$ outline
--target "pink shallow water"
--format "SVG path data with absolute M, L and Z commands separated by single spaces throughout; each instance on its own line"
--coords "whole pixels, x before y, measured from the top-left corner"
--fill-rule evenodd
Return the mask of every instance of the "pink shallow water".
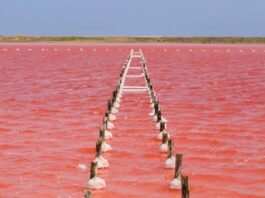
M 151 78 L 161 103 L 163 114 L 168 121 L 168 130 L 175 142 L 175 151 L 184 154 L 183 173 L 189 177 L 191 196 L 197 198 L 225 197 L 230 198 L 258 198 L 265 197 L 265 80 L 265 45 L 117 45 L 53 44 L 0 44 L 0 197 L 82 197 L 89 174 L 90 161 L 94 158 L 95 142 L 106 104 L 117 81 L 122 65 L 131 48 L 143 50 L 148 66 Z M 162 164 L 165 157 L 158 152 L 159 144 L 154 138 L 157 131 L 148 113 L 150 112 L 147 94 L 125 94 L 115 123 L 116 128 L 112 131 L 115 138 L 109 142 L 114 150 L 104 155 L 110 162 L 109 170 L 99 170 L 99 175 L 107 181 L 106 190 L 94 192 L 94 197 L 179 197 L 179 191 L 169 191 L 169 183 L 173 175 L 173 171 L 163 169 Z M 78 164 L 87 164 L 88 169 L 83 171 L 78 168 Z M 141 81 L 131 80 L 127 83 L 141 85 Z

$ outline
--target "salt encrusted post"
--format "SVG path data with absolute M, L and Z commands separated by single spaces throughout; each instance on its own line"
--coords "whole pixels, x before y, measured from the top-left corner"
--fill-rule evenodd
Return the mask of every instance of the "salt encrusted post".
M 106 134 L 105 127 L 107 127 L 107 122 L 104 122 L 103 126 L 100 127 L 99 138 L 102 138 L 102 142 L 101 149 L 102 152 L 106 152 L 112 150 L 111 144 L 110 146 L 107 142 L 106 144 L 105 138 Z
M 111 100 L 108 100 L 107 108 L 110 113 L 112 108 Z
M 109 111 L 106 111 L 105 114 L 105 116 L 108 120 L 109 118 Z
M 150 93 L 151 99 L 154 104 L 155 99 L 155 95 L 153 90 L 151 90 Z
M 175 169 L 174 177 L 172 181 L 170 183 L 170 188 L 173 189 L 181 189 L 182 187 L 182 183 L 181 172 L 182 162 L 183 154 L 176 154 Z
M 102 151 L 106 151 L 106 143 L 102 141 L 104 140 L 102 139 L 104 138 L 100 137 L 97 139 L 96 146 L 96 153 L 95 157 L 94 162 L 97 162 L 97 167 L 98 169 L 105 168 L 109 167 L 109 163 L 102 155 Z M 104 143 L 105 145 L 103 145 Z
M 168 146 L 167 157 L 164 163 L 164 167 L 167 168 L 171 168 L 169 169 L 173 168 L 171 169 L 175 168 L 175 163 L 176 159 L 174 155 L 173 154 L 173 150 L 174 144 L 173 140 L 169 139 L 168 142 Z
M 166 122 L 161 121 L 160 124 L 160 130 L 158 134 L 156 135 L 156 139 L 161 140 L 163 136 L 164 133 L 167 133 L 168 134 L 168 138 L 170 138 L 170 136 L 165 129 L 166 128 L 165 123 Z
M 105 128 L 104 127 L 106 126 L 101 126 L 100 128 L 99 137 L 102 138 L 103 142 L 105 139 Z
M 89 189 L 98 190 L 106 187 L 106 182 L 102 179 L 98 177 L 97 176 L 97 162 L 93 161 L 91 162 L 90 177 L 90 178 L 87 183 L 89 188 Z
M 168 134 L 166 133 L 164 133 L 162 137 L 162 143 L 165 144 L 167 143 L 168 139 Z
M 167 145 L 168 139 L 168 134 L 167 133 L 163 133 L 162 140 L 162 144 L 160 146 L 160 152 L 165 153 L 168 151 L 168 143 Z
M 97 170 L 97 162 L 92 161 L 91 164 L 90 175 L 90 179 L 94 178 L 95 176 L 96 178 Z

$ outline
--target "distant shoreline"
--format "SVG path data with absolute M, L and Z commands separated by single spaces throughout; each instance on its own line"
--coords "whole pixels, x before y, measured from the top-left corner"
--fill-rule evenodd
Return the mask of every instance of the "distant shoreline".
M 88 43 L 183 43 L 206 44 L 241 44 L 239 43 L 248 44 L 265 44 L 265 37 L 42 37 L 20 36 L 14 36 L 10 37 L 6 36 L 0 36 L 0 42 L 14 43 L 19 42 L 27 43 L 42 42 L 65 42 Z

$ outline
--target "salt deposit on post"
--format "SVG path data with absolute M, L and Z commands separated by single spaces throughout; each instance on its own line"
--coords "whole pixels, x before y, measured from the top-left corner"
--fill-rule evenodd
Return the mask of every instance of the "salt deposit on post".
M 176 154 L 175 165 L 175 171 L 173 180 L 170 183 L 170 188 L 173 189 L 181 189 L 181 175 L 182 161 L 183 155 L 181 154 Z
M 106 182 L 101 178 L 97 176 L 97 162 L 93 162 L 95 161 L 91 162 L 90 178 L 87 183 L 89 188 L 91 189 L 98 190 L 106 187 Z
M 176 159 L 174 155 L 173 154 L 173 147 L 174 143 L 173 145 L 173 140 L 169 140 L 168 143 L 168 147 L 167 158 L 164 163 L 164 167 L 167 168 L 175 168 L 175 163 Z
M 96 155 L 94 161 L 94 162 L 98 162 L 97 163 L 98 168 L 107 168 L 109 165 L 108 161 L 102 156 L 102 148 L 103 138 L 101 137 L 97 140 L 96 147 Z

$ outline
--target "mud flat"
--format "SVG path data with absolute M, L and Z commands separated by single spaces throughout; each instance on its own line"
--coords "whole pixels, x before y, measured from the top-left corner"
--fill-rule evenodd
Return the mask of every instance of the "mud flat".
M 0 42 L 75 42 L 98 43 L 229 43 L 248 43 L 265 44 L 265 37 L 41 37 L 19 36 L 10 37 L 6 36 L 0 36 Z

